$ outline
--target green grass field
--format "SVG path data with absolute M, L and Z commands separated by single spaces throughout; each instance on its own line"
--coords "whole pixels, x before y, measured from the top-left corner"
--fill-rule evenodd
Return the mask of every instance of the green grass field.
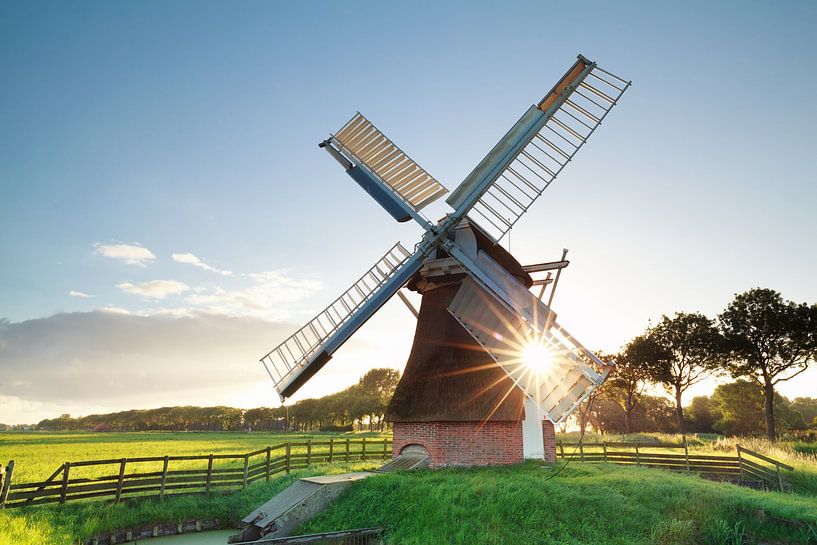
M 384 475 L 355 483 L 347 493 L 320 516 L 300 529 L 301 534 L 345 527 L 386 526 L 390 542 L 406 545 L 511 544 L 518 545 L 561 544 L 649 545 L 740 544 L 759 539 L 785 543 L 817 543 L 817 499 L 800 495 L 762 492 L 659 470 L 575 462 L 551 480 L 555 470 L 532 461 L 519 466 L 478 469 L 452 469 Z M 738 533 L 746 539 L 734 540 Z
M 192 432 L 102 433 L 80 432 L 53 433 L 47 432 L 0 432 L 0 461 L 4 466 L 10 459 L 15 461 L 15 482 L 32 482 L 45 479 L 66 461 L 74 462 L 88 460 L 189 455 L 245 453 L 288 441 L 325 440 L 329 438 L 382 438 L 386 434 L 370 433 L 298 433 L 284 434 L 280 433 Z M 96 477 L 111 468 L 94 466 L 83 469 L 82 477 Z M 143 471 L 156 470 L 143 463 L 139 469 Z M 192 463 L 177 463 L 176 468 L 196 465 Z
M 279 475 L 268 483 L 260 481 L 244 490 L 228 494 L 215 494 L 209 498 L 202 495 L 192 496 L 169 497 L 161 502 L 153 498 L 128 501 L 118 505 L 107 502 L 88 502 L 71 504 L 38 506 L 0 511 L 0 545 L 73 545 L 91 537 L 124 528 L 133 528 L 151 524 L 184 522 L 189 520 L 220 519 L 235 527 L 241 518 L 301 476 L 376 469 L 381 463 L 375 462 L 316 466 L 287 475 Z
M 755 543 L 792 543 L 817 545 L 817 459 L 785 443 L 773 445 L 763 441 L 742 439 L 741 444 L 795 466 L 794 493 L 768 493 L 664 471 L 574 461 L 552 480 L 553 469 L 536 462 L 506 468 L 457 469 L 378 476 L 357 484 L 325 513 L 300 530 L 306 532 L 384 524 L 388 531 L 388 543 L 404 545 L 500 544 L 666 544 L 733 545 Z M 257 482 L 244 491 L 212 496 L 167 497 L 162 503 L 153 499 L 131 500 L 117 506 L 105 501 L 0 510 L 0 545 L 69 544 L 115 529 L 156 523 L 211 518 L 234 522 L 296 478 L 280 474 L 269 483 Z M 325 440 L 331 437 L 383 437 L 376 434 L 304 434 L 218 433 L 44 433 L 0 433 L 0 462 L 16 460 L 15 480 L 42 480 L 65 461 L 147 456 L 241 453 L 286 441 Z M 690 438 L 691 452 L 731 452 L 736 439 Z M 314 467 L 294 475 L 347 471 L 378 467 L 380 460 L 366 463 Z M 679 442 L 678 436 L 660 436 L 662 442 Z M 606 436 L 605 441 L 620 441 L 634 438 Z M 569 442 L 577 438 L 568 434 L 559 438 Z M 601 438 L 588 436 L 587 442 Z

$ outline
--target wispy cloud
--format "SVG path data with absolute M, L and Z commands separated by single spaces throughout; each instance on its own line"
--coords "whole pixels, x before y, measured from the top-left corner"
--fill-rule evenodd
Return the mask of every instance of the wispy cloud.
M 182 293 L 191 289 L 185 283 L 172 280 L 154 280 L 135 284 L 130 282 L 118 283 L 116 287 L 128 293 L 154 299 L 163 299 L 170 295 Z
M 191 253 L 174 253 L 172 256 L 173 260 L 179 263 L 189 264 L 207 271 L 217 273 L 226 276 L 233 276 L 233 271 L 220 269 L 203 262 L 199 257 Z
M 128 315 L 133 314 L 126 309 L 109 305 L 109 306 L 102 307 L 95 309 L 96 312 L 100 312 L 114 314 Z
M 115 244 L 106 244 L 96 243 L 95 253 L 103 256 L 121 261 L 127 264 L 142 266 L 155 260 L 156 256 L 148 249 L 140 245 L 125 244 L 121 243 Z
M 228 290 L 219 287 L 208 293 L 190 295 L 186 301 L 200 310 L 232 316 L 246 316 L 271 319 L 289 318 L 292 314 L 291 309 L 292 304 L 301 301 L 322 288 L 321 283 L 314 280 L 290 277 L 286 271 L 277 270 L 245 275 L 255 283 L 243 289 Z
M 94 297 L 94 296 L 81 291 L 73 290 L 68 291 L 69 296 L 80 298 L 90 298 Z

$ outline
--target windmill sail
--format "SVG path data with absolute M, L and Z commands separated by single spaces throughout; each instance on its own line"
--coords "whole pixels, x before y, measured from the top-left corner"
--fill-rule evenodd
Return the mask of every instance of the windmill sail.
M 423 256 L 418 253 L 412 254 L 398 242 L 387 252 L 345 292 L 305 325 L 260 359 L 272 379 L 278 393 L 284 398 L 289 397 L 326 364 L 334 352 L 386 302 L 391 298 L 420 267 Z
M 611 367 L 597 358 L 554 321 L 547 320 L 529 321 L 500 298 L 483 287 L 471 277 L 467 277 L 447 309 L 530 399 L 534 401 L 548 419 L 557 424 L 563 422 L 590 393 L 603 382 Z M 549 355 L 547 366 L 536 371 L 522 356 L 526 346 L 531 343 L 538 343 Z
M 415 162 L 361 114 L 357 114 L 329 139 L 336 145 L 339 151 L 358 166 L 362 165 L 386 188 L 415 211 L 418 211 L 447 193 L 447 189 Z
M 588 139 L 626 90 L 630 83 L 604 70 L 579 54 L 578 60 L 540 102 L 529 109 L 451 195 L 446 201 L 455 209 L 458 217 L 466 215 L 497 241 L 503 237 L 539 196 L 553 181 Z

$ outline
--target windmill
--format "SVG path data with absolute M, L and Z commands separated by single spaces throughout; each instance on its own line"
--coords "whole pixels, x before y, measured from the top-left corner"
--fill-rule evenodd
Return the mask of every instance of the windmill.
M 562 423 L 583 400 L 604 381 L 612 367 L 597 358 L 556 321 L 556 313 L 538 296 L 531 292 L 531 273 L 565 267 L 564 255 L 561 262 L 523 267 L 498 243 L 561 172 L 604 119 L 630 84 L 581 55 L 543 99 L 529 108 L 446 200 L 453 210 L 434 224 L 423 215 L 422 209 L 448 192 L 444 186 L 414 161 L 359 112 L 320 145 L 378 203 L 398 222 L 415 220 L 425 232 L 411 251 L 397 242 L 347 290 L 309 322 L 260 359 L 282 399 L 290 397 L 330 360 L 333 354 L 401 288 L 407 287 L 423 294 L 411 357 L 386 415 L 394 424 L 394 455 L 412 447 L 430 453 L 431 465 L 505 463 L 521 460 L 525 430 L 533 429 L 546 460 L 556 456 L 552 425 Z M 467 452 L 466 456 L 446 454 L 440 446 L 447 436 L 449 451 Z

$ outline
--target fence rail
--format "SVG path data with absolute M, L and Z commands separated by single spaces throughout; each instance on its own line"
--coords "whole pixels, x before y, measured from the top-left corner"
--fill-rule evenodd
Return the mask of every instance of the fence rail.
M 674 444 L 608 442 L 594 443 L 564 443 L 560 441 L 557 445 L 557 457 L 565 459 L 569 458 L 591 462 L 601 462 L 658 468 L 696 473 L 704 477 L 735 482 L 739 484 L 783 491 L 792 488 L 786 474 L 793 471 L 793 467 L 738 445 L 735 456 L 728 455 L 690 454 L 687 443 Z M 683 449 L 683 453 L 654 452 L 658 450 L 676 450 Z M 626 446 L 632 450 L 610 450 Z
M 252 483 L 263 479 L 267 481 L 274 475 L 308 467 L 316 463 L 349 462 L 391 458 L 391 440 L 387 439 L 346 439 L 281 443 L 248 453 L 182 456 L 145 457 L 65 462 L 44 481 L 19 483 L 13 482 L 14 462 L 12 461 L 4 468 L 0 465 L 0 509 L 48 503 L 64 503 L 72 501 L 94 499 L 109 499 L 117 503 L 126 498 L 138 496 L 157 496 L 161 499 L 168 495 L 198 493 L 210 494 L 215 491 L 244 488 Z M 83 468 L 104 468 L 101 476 L 82 476 Z

